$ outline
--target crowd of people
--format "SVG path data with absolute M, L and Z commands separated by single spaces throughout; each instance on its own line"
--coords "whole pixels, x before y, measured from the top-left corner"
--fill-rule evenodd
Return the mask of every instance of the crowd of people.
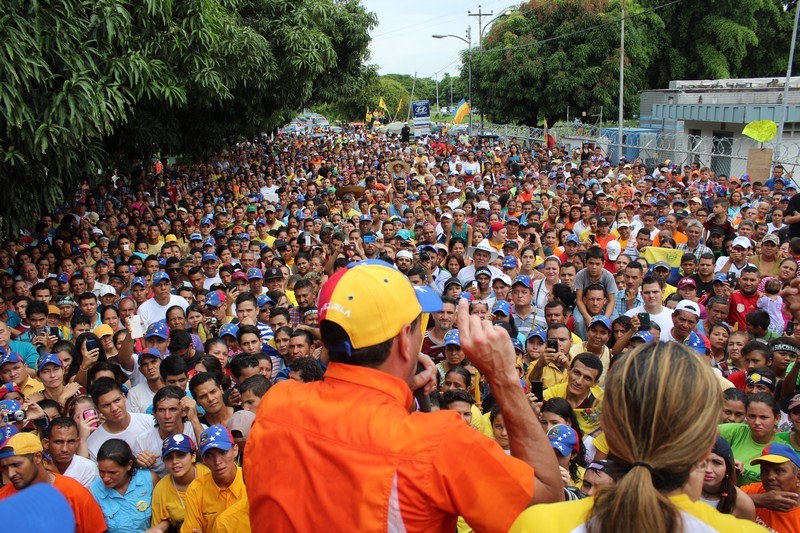
M 262 137 L 187 166 L 156 159 L 78 190 L 74 201 L 0 247 L 0 442 L 1 500 L 41 483 L 53 485 L 68 501 L 80 532 L 383 530 L 546 531 L 697 530 L 698 524 L 727 531 L 800 531 L 800 328 L 796 328 L 800 255 L 800 194 L 780 164 L 764 181 L 719 174 L 697 163 L 682 165 L 609 158 L 598 145 L 570 147 L 502 139 L 431 136 L 415 143 L 356 128 L 337 133 Z

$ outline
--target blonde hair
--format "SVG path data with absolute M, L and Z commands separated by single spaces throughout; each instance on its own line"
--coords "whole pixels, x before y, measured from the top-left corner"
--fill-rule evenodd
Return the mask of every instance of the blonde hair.
M 622 466 L 631 468 L 616 484 L 598 493 L 587 524 L 588 532 L 613 531 L 643 531 L 665 533 L 681 530 L 681 519 L 678 510 L 664 493 L 677 489 L 685 484 L 691 471 L 711 450 L 717 431 L 717 419 L 723 397 L 711 368 L 697 353 L 679 343 L 650 342 L 628 353 L 612 367 L 607 379 L 601 420 L 611 454 Z

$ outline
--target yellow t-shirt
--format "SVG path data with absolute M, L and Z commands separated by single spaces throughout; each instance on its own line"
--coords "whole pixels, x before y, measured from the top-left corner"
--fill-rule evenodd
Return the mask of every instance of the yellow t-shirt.
M 186 492 L 177 491 L 170 474 L 159 481 L 153 489 L 152 498 L 152 514 L 151 525 L 155 526 L 164 520 L 168 520 L 173 527 L 180 528 L 184 520 L 186 511 L 184 504 L 186 496 Z M 202 477 L 210 472 L 208 468 L 202 463 L 196 463 L 196 478 Z
M 181 533 L 193 533 L 194 529 L 205 532 L 211 532 L 215 531 L 216 520 L 223 512 L 241 499 L 246 498 L 246 491 L 241 468 L 237 467 L 237 473 L 233 483 L 225 489 L 221 489 L 215 484 L 211 472 L 194 480 L 188 488 L 184 502 L 186 506 L 185 520 L 181 528 Z
M 604 392 L 598 385 L 590 389 L 590 393 L 595 399 L 591 407 L 574 409 L 580 427 L 584 435 L 590 435 L 599 429 L 599 424 L 601 408 L 600 406 Z M 544 393 L 544 400 L 546 401 L 552 398 L 567 398 L 567 391 L 568 383 L 566 382 L 548 388 Z
M 22 395 L 26 398 L 31 395 L 40 392 L 44 391 L 44 385 L 37 379 L 29 376 L 24 386 L 21 387 Z
M 605 378 L 609 370 L 612 356 L 611 351 L 607 346 L 604 346 L 600 357 L 603 367 L 603 371 L 598 384 L 602 387 L 604 386 Z M 569 353 L 570 360 L 574 359 L 578 355 L 588 351 L 586 348 L 586 342 L 583 341 L 572 346 Z
M 248 533 L 251 531 L 249 514 L 249 500 L 245 497 L 224 511 L 217 517 L 216 524 L 216 533 Z
M 593 497 L 580 500 L 531 506 L 519 516 L 510 529 L 510 533 L 546 532 L 551 533 L 585 531 L 585 524 L 594 502 Z M 671 501 L 679 510 L 685 526 L 683 530 L 688 532 L 703 531 L 723 531 L 727 533 L 748 533 L 765 532 L 765 529 L 751 521 L 738 519 L 731 515 L 719 513 L 714 507 L 699 501 L 694 502 L 684 494 L 669 497 Z

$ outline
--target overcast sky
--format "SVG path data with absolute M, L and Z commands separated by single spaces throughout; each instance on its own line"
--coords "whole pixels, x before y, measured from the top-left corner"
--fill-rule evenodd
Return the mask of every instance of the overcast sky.
M 371 55 L 370 63 L 378 65 L 380 74 L 398 73 L 412 75 L 416 72 L 419 77 L 442 77 L 445 73 L 456 74 L 460 68 L 459 52 L 466 48 L 466 44 L 455 38 L 433 39 L 431 34 L 453 34 L 465 37 L 467 28 L 472 23 L 473 43 L 477 46 L 478 34 L 477 17 L 468 17 L 467 11 L 477 12 L 479 3 L 485 12 L 494 12 L 495 17 L 509 7 L 516 7 L 520 3 L 507 0 L 484 0 L 480 2 L 471 0 L 361 0 L 367 9 L 377 15 L 379 24 L 372 32 Z M 483 18 L 484 25 L 493 17 Z

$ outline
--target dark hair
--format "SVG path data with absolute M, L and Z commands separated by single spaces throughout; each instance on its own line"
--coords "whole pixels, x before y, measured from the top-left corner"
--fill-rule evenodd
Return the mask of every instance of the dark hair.
M 749 265 L 743 268 L 740 273 L 740 277 L 745 274 L 751 273 L 755 273 L 757 275 L 761 274 L 757 266 Z M 747 221 L 742 221 L 745 222 L 749 222 Z
M 452 373 L 456 373 L 460 375 L 464 378 L 465 384 L 467 389 L 471 388 L 472 384 L 472 376 L 470 372 L 463 366 L 459 365 L 452 368 L 445 373 L 444 378 L 446 379 L 448 375 Z
M 243 325 L 239 326 L 236 337 L 238 342 L 240 342 L 242 338 L 245 334 L 253 334 L 260 338 L 260 332 L 256 326 L 247 324 L 249 325 Z
M 168 399 L 175 399 L 180 401 L 185 396 L 185 392 L 179 388 L 175 386 L 165 386 L 158 390 L 154 396 L 152 403 L 154 413 L 158 404 L 162 401 Z
M 664 289 L 664 282 L 661 278 L 651 275 L 647 275 L 642 282 L 642 288 L 646 285 L 654 284 L 658 284 L 661 289 Z
M 317 360 L 312 357 L 299 357 L 289 365 L 292 372 L 299 372 L 301 381 L 305 383 L 316 381 L 321 381 L 323 378 L 323 372 Z
M 771 349 L 765 344 L 756 340 L 751 340 L 745 344 L 741 351 L 743 357 L 749 356 L 748 355 L 753 352 L 759 352 L 763 354 L 765 358 L 767 367 L 771 365 L 773 360 L 773 355 Z
M 189 389 L 192 396 L 196 398 L 196 388 L 208 382 L 213 381 L 217 386 L 221 387 L 221 382 L 215 373 L 209 372 L 199 372 L 192 377 L 189 383 Z M 208 371 L 208 367 L 205 361 L 206 357 L 201 360 Z M 211 358 L 219 364 L 217 359 L 211 356 L 207 356 L 210 360 Z
M 766 331 L 769 327 L 770 323 L 770 319 L 769 315 L 767 311 L 762 309 L 756 309 L 746 314 L 745 318 L 747 323 L 756 328 L 760 328 Z
M 273 307 L 270 312 L 270 318 L 277 316 L 283 316 L 287 321 L 287 322 L 291 324 L 291 317 L 290 313 L 288 309 L 283 307 Z M 274 298 L 272 299 L 277 302 Z
M 82 349 L 87 340 L 94 340 L 99 351 L 97 362 L 103 362 L 108 360 L 101 342 L 95 334 L 90 332 L 86 332 L 78 336 L 74 341 L 74 348 L 72 352 L 73 360 L 71 368 L 79 369 L 83 361 L 83 356 Z
M 240 353 L 231 359 L 229 366 L 232 375 L 238 380 L 241 376 L 243 371 L 248 368 L 258 368 L 259 364 L 258 360 L 255 356 L 243 353 Z M 249 326 L 256 330 L 258 329 L 253 326 Z
M 175 355 L 170 355 L 162 360 L 159 370 L 162 379 L 166 380 L 167 376 L 177 376 L 181 374 L 188 374 L 188 366 L 186 362 L 182 357 Z
M 765 403 L 772 411 L 773 415 L 779 419 L 781 411 L 774 397 L 768 393 L 756 393 L 746 397 L 745 404 L 745 410 L 749 409 L 750 405 L 756 403 Z
M 587 367 L 598 371 L 597 379 L 601 378 L 603 371 L 603 365 L 601 359 L 597 356 L 589 352 L 583 352 L 574 357 L 570 365 L 571 370 L 578 363 L 580 363 Z
M 258 309 L 258 305 L 256 296 L 250 292 L 245 292 L 236 297 L 235 301 L 236 307 L 245 302 L 251 302 L 256 309 Z
M 247 378 L 237 385 L 238 390 L 242 393 L 249 391 L 259 398 L 263 397 L 272 385 L 270 381 L 262 375 L 258 374 Z
M 586 259 L 596 259 L 605 260 L 605 252 L 601 247 L 597 246 L 591 246 L 587 251 L 586 255 Z
M 441 395 L 440 405 L 442 409 L 448 409 L 451 404 L 457 402 L 464 402 L 473 405 L 475 401 L 472 395 L 465 391 L 461 390 L 450 390 Z
M 89 386 L 96 381 L 96 377 L 100 372 L 107 371 L 114 374 L 116 382 L 122 387 L 122 385 L 127 379 L 127 378 L 119 366 L 108 361 L 99 361 L 90 367 L 87 373 L 87 383 Z
M 132 478 L 136 469 L 136 459 L 129 445 L 124 440 L 112 438 L 104 442 L 97 453 L 97 462 L 108 460 L 112 461 L 123 467 L 129 467 L 128 476 Z
M 746 396 L 744 392 L 740 388 L 732 387 L 723 391 L 723 399 L 730 401 L 739 401 L 746 404 Z
M 555 300 L 545 305 L 547 306 L 554 302 L 561 302 L 565 307 L 564 313 L 566 314 L 566 309 L 573 308 L 575 304 L 575 292 L 568 284 L 562 283 L 557 283 L 553 285 L 552 294 Z
M 45 398 L 37 402 L 36 401 L 37 405 L 43 409 L 51 408 L 55 409 L 58 413 L 60 418 L 63 414 L 61 405 L 57 401 Z
M 290 336 L 292 338 L 302 337 L 309 346 L 313 345 L 314 340 L 312 335 L 308 331 L 304 330 L 294 330 Z
M 48 305 L 44 302 L 37 300 L 31 300 L 27 308 L 26 312 L 26 316 L 29 316 L 33 314 L 42 314 L 46 316 L 48 313 Z
M 51 420 L 49 426 L 46 431 L 46 438 L 51 439 L 52 431 L 56 428 L 75 428 L 76 434 L 80 434 L 76 422 L 70 417 L 66 416 L 62 416 Z
M 115 380 L 110 378 L 100 378 L 89 385 L 88 390 L 93 402 L 97 405 L 100 397 L 116 390 L 122 394 L 123 392 L 121 385 Z

